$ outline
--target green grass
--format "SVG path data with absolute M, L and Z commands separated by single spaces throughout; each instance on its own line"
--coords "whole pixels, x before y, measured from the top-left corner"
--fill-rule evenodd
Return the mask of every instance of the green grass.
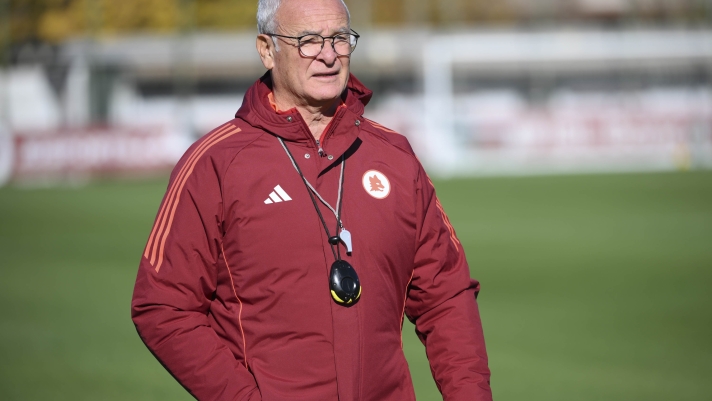
M 483 283 L 479 300 L 486 336 L 496 400 L 705 400 L 712 394 L 712 220 L 712 172 L 689 173 L 469 179 L 436 182 L 438 193 L 467 251 L 473 276 Z M 4 400 L 169 400 L 191 399 L 144 348 L 129 319 L 129 304 L 138 261 L 165 187 L 165 181 L 99 183 L 84 188 L 0 189 L 0 397 Z M 420 400 L 438 399 L 422 347 L 406 323 L 403 342 Z

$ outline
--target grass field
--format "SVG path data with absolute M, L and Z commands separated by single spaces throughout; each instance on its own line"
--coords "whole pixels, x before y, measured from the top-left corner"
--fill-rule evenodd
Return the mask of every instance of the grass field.
M 438 193 L 467 251 L 473 276 L 484 285 L 479 300 L 485 328 L 495 400 L 708 400 L 712 398 L 712 172 L 689 173 L 472 179 L 436 182 Z M 137 264 L 166 182 L 106 182 L 82 188 L 24 189 L 0 188 L 0 400 L 172 400 L 191 399 L 152 357 L 137 337 L 129 316 L 129 305 Z M 432 381 L 423 349 L 407 323 L 403 340 L 420 400 L 435 400 L 440 397 Z

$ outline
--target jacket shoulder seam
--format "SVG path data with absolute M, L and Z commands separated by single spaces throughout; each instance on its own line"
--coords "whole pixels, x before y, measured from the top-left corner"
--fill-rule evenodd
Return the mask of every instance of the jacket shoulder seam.
M 238 148 L 230 159 L 222 173 L 222 177 L 226 176 L 228 170 L 233 164 L 235 160 L 242 151 L 251 145 L 265 134 L 265 131 L 259 130 L 261 132 L 254 133 L 255 137 L 247 141 Z M 245 129 L 244 133 L 248 133 Z M 236 124 L 232 124 L 236 126 Z
M 172 227 L 173 220 L 186 184 L 188 180 L 192 175 L 193 169 L 216 144 L 241 131 L 242 130 L 230 121 L 211 131 L 194 147 L 186 153 L 184 161 L 169 184 L 166 197 L 162 203 L 144 252 L 144 256 L 158 273 L 163 262 L 165 244 Z
M 224 186 L 225 182 L 225 178 L 229 169 L 234 163 L 240 153 L 264 135 L 266 133 L 260 129 L 260 132 L 256 133 L 255 137 L 247 141 L 241 146 L 237 149 L 232 157 L 225 167 L 223 171 L 222 171 L 220 183 L 221 199 L 225 190 Z M 224 221 L 224 206 L 221 211 L 221 215 L 220 217 L 221 221 Z M 233 124 L 233 125 L 237 127 L 237 124 Z
M 367 123 L 364 127 L 364 131 L 368 132 L 387 144 L 397 149 L 406 154 L 411 158 L 415 165 L 415 168 L 418 169 L 419 160 L 409 145 L 405 146 L 389 139 L 388 136 L 393 136 L 399 140 L 403 141 L 407 144 L 408 142 L 407 137 L 376 122 L 367 118 L 363 117 Z
M 367 118 L 363 118 L 368 122 L 364 130 L 374 135 L 383 141 L 396 148 L 414 157 L 415 156 L 410 148 L 394 142 L 387 137 L 389 136 L 394 136 L 400 140 L 407 142 L 407 138 L 403 135 L 380 124 L 374 121 Z

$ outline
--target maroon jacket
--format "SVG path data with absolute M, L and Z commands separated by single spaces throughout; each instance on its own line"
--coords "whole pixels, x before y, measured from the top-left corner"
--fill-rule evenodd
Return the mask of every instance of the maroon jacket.
M 404 313 L 414 323 L 426 350 L 435 380 L 446 400 L 490 400 L 489 371 L 476 297 L 480 285 L 470 278 L 464 251 L 437 198 L 432 185 L 405 138 L 361 116 L 372 93 L 352 76 L 341 107 L 322 137 L 323 157 L 303 119 L 296 110 L 278 113 L 269 105 L 270 81 L 268 73 L 250 88 L 235 119 L 221 126 L 196 142 L 176 165 L 141 261 L 132 302 L 132 318 L 142 339 L 157 358 L 192 395 L 201 400 L 413 400 L 415 396 L 402 345 L 401 333 Z M 276 136 L 283 138 L 308 180 L 331 205 L 336 204 L 341 154 L 346 156 L 342 221 L 353 237 L 353 255 L 342 255 L 358 272 L 363 292 L 357 304 L 349 308 L 337 305 L 329 294 L 328 274 L 334 259 L 323 228 L 306 189 Z M 337 224 L 333 213 L 319 202 L 330 231 Z

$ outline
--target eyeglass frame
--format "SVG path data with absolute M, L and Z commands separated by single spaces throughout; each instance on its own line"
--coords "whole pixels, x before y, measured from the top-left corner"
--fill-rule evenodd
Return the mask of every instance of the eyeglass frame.
M 358 40 L 360 36 L 355 30 L 351 29 L 349 33 L 345 33 L 343 32 L 335 34 L 331 36 L 325 37 L 321 35 L 313 33 L 306 34 L 299 36 L 290 36 L 282 35 L 271 33 L 265 33 L 265 35 L 270 36 L 292 39 L 297 39 L 297 47 L 300 53 L 304 57 L 315 57 L 319 55 L 323 50 L 324 45 L 327 39 L 331 39 L 332 48 L 337 55 L 342 56 L 350 56 L 355 50 Z M 350 53 L 343 55 L 338 53 L 335 48 L 335 38 L 340 35 L 354 35 L 356 40 L 353 49 Z M 301 40 L 308 36 L 318 36 L 322 39 L 321 43 L 321 47 L 319 52 L 312 56 L 308 56 L 303 53 L 302 48 Z

